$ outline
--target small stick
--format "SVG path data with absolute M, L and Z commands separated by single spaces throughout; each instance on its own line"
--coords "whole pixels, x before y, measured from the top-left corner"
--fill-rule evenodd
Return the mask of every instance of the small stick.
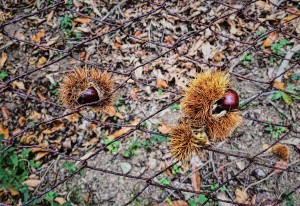
M 289 51 L 287 53 L 285 56 L 285 58 L 281 63 L 277 72 L 276 76 L 277 76 L 279 77 L 275 79 L 280 82 L 282 81 L 282 77 L 285 72 L 285 68 L 289 65 L 289 62 L 292 58 L 294 54 L 300 51 L 300 44 L 299 44 L 295 46 Z

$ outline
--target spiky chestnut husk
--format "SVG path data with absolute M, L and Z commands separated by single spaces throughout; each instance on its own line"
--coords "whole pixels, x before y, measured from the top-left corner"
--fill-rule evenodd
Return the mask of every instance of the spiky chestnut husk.
M 205 72 L 197 73 L 195 79 L 190 81 L 188 88 L 185 89 L 183 93 L 184 97 L 181 102 L 181 109 L 185 115 L 185 122 L 192 125 L 194 127 L 206 127 L 206 131 L 212 141 L 223 140 L 231 135 L 234 130 L 241 124 L 242 120 L 240 113 L 236 110 L 231 110 L 227 111 L 226 108 L 218 112 L 223 113 L 220 115 L 213 113 L 213 108 L 223 99 L 227 92 L 232 90 L 229 89 L 230 81 L 228 73 L 224 71 L 203 71 Z
M 216 141 L 224 140 L 230 136 L 233 132 L 242 122 L 242 118 L 240 114 L 241 113 L 237 111 L 235 112 L 230 112 L 226 113 L 223 117 L 221 117 L 218 119 L 213 119 L 209 122 L 207 123 L 205 131 L 206 131 L 211 140 L 215 142 Z
M 85 69 L 81 68 L 74 71 L 70 73 L 65 76 L 59 90 L 59 99 L 67 106 L 71 108 L 76 108 L 82 104 L 89 103 L 100 100 L 99 104 L 88 106 L 96 112 L 105 112 L 108 108 L 108 107 L 112 105 L 114 101 L 114 95 L 109 96 L 113 89 L 114 85 L 111 75 L 105 72 L 102 72 L 93 68 L 91 69 Z
M 277 145 L 273 146 L 272 151 L 272 153 L 278 156 L 282 159 L 286 161 L 288 160 L 290 153 L 290 151 L 288 147 L 284 145 L 280 144 L 275 144 Z
M 171 153 L 174 158 L 183 162 L 183 163 L 187 163 L 190 159 L 193 153 L 198 153 L 198 154 L 202 152 L 203 148 L 209 144 L 207 137 L 207 135 L 201 130 L 194 131 L 190 125 L 184 124 L 178 124 L 180 125 L 173 126 L 171 130 L 171 136 L 168 145 L 170 148 Z
M 212 71 L 208 70 L 210 71 L 206 71 L 199 73 L 197 73 L 194 79 L 190 81 L 188 87 L 184 90 L 183 95 L 184 97 L 181 102 L 181 109 L 184 114 L 188 117 L 195 120 L 199 125 L 204 124 L 209 120 L 213 118 L 212 115 L 212 107 L 217 101 L 221 99 L 226 91 L 230 85 L 229 77 L 227 72 L 219 71 Z

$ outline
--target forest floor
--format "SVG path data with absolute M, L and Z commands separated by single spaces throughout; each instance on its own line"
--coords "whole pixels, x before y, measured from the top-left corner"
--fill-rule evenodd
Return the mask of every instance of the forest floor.
M 8 140 L 13 137 L 13 143 L 1 143 L 0 203 L 20 205 L 32 200 L 37 205 L 142 205 L 211 205 L 228 206 L 238 204 L 243 205 L 300 205 L 300 175 L 300 130 L 299 126 L 300 94 L 300 72 L 299 68 L 300 46 L 300 6 L 298 1 L 213 1 L 130 1 L 69 0 L 65 2 L 37 0 L 17 1 L 1 1 L 0 6 L 0 91 L 0 138 Z M 216 69 L 228 70 L 233 86 L 240 96 L 240 109 L 244 123 L 226 140 L 214 143 L 211 148 L 185 165 L 180 162 L 172 166 L 175 161 L 171 156 L 168 144 L 171 126 L 177 124 L 181 116 L 180 101 L 184 89 L 197 72 Z M 93 68 L 112 73 L 115 84 L 114 104 L 107 113 L 95 113 L 86 106 L 76 111 L 66 108 L 59 99 L 59 89 L 65 75 L 79 68 Z M 272 153 L 272 147 L 280 142 L 291 151 L 286 161 Z M 45 193 L 40 202 L 35 198 Z M 145 181 L 152 176 L 151 181 Z

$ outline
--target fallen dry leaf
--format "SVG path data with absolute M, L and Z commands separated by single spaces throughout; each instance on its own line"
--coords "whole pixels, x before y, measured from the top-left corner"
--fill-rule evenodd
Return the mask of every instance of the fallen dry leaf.
M 229 17 L 228 22 L 230 26 L 230 33 L 237 36 L 241 36 L 243 33 L 242 31 L 236 28 L 236 24 L 234 20 L 230 18 Z
M 168 35 L 164 38 L 164 43 L 171 45 L 173 45 L 175 42 L 172 36 Z
M 2 124 L 0 122 L 0 134 L 3 134 L 4 135 L 4 139 L 8 139 L 9 137 L 9 132 L 7 128 L 4 128 Z
M 16 37 L 22 40 L 25 40 L 25 37 L 23 33 L 17 33 Z
M 200 187 L 201 183 L 200 174 L 198 168 L 196 164 L 192 164 L 192 166 L 191 166 L 193 171 L 194 171 L 192 175 L 191 176 L 191 182 L 193 190 L 198 192 L 200 191 Z
M 34 111 L 30 114 L 29 119 L 35 122 L 39 122 L 37 121 L 41 120 L 42 116 L 41 114 L 35 111 Z
M 263 144 L 262 148 L 263 146 L 263 150 L 266 150 L 267 149 L 266 153 L 267 152 L 272 152 L 272 147 L 271 149 L 270 145 L 266 144 Z
M 285 83 L 277 81 L 278 80 L 275 80 L 273 86 L 274 88 L 282 90 L 285 90 L 286 86 L 285 87 Z
M 202 55 L 203 53 L 203 57 L 207 62 L 210 57 L 211 59 L 212 51 L 212 45 L 208 42 L 204 42 L 201 47 Z
M 78 122 L 79 118 L 79 115 L 76 113 L 69 115 L 65 118 L 70 122 Z
M 2 69 L 7 59 L 7 54 L 4 52 L 2 52 L 2 54 L 0 58 L 0 69 Z
M 51 21 L 54 15 L 54 11 L 56 11 L 54 9 L 52 10 L 51 11 L 47 16 L 47 19 L 46 24 L 50 26 L 52 26 L 52 22 Z
M 59 38 L 59 36 L 51 38 L 45 45 L 47 46 L 50 46 L 56 43 Z
M 120 42 L 114 41 L 113 43 L 116 48 L 121 48 L 122 46 L 122 44 L 118 43 Z
M 64 125 L 64 123 L 59 120 L 57 120 L 53 121 L 50 125 L 53 125 L 51 128 L 43 130 L 43 132 L 41 133 L 46 134 L 52 134 L 61 129 Z
M 153 206 L 188 206 L 188 203 L 186 201 L 182 200 L 174 200 L 176 201 L 172 201 L 171 204 L 167 203 L 161 204 L 157 204 Z
M 41 40 L 41 38 L 45 36 L 45 30 L 43 29 L 42 28 L 39 32 L 34 35 L 33 34 L 32 41 L 39 43 Z
M 119 118 L 120 119 L 124 119 L 125 118 L 121 113 L 117 112 L 116 112 L 115 116 Z
M 21 127 L 26 125 L 26 121 L 27 122 L 25 117 L 21 116 L 18 120 L 18 122 Z
M 45 63 L 46 65 L 47 59 L 44 57 L 42 57 L 38 60 L 37 67 L 40 67 L 44 65 Z
M 38 152 L 35 158 L 35 161 L 37 161 L 41 159 L 49 153 L 50 152 L 47 151 L 43 152 Z
M 216 52 L 213 58 L 214 58 L 215 61 L 220 62 L 222 59 L 222 53 L 220 52 Z
M 287 167 L 287 161 L 281 159 L 280 161 L 276 162 L 277 163 L 273 166 L 276 167 L 274 170 L 275 173 L 280 173 L 284 171 Z
M 300 11 L 297 11 L 296 14 L 298 15 L 291 14 L 293 15 L 289 15 L 281 20 L 282 23 L 289 22 L 296 18 L 297 18 L 300 13 Z
M 37 136 L 33 134 L 29 134 L 22 136 L 20 140 L 21 143 L 25 144 L 29 144 L 33 142 L 37 139 Z
M 90 18 L 80 17 L 75 19 L 74 18 L 74 22 L 85 24 L 91 22 L 91 19 Z
M 79 159 L 84 160 L 85 160 L 89 158 L 91 156 L 95 154 L 95 151 L 90 151 L 88 152 L 83 156 Z
M 88 203 L 90 198 L 90 196 L 91 195 L 87 194 L 83 196 L 85 202 Z
M 72 143 L 70 138 L 67 138 L 62 144 L 65 149 L 71 149 L 72 147 Z
M 19 195 L 19 191 L 18 190 L 14 190 L 11 184 L 9 186 L 9 191 L 12 196 L 16 196 Z
M 9 115 L 11 114 L 10 110 L 5 106 L 4 106 L 1 108 L 3 117 L 7 120 L 9 119 Z
M 258 7 L 264 10 L 271 12 L 272 10 L 272 6 L 270 6 L 267 2 L 263 1 L 257 1 L 256 4 Z
M 235 191 L 235 197 L 236 195 L 235 201 L 238 203 L 245 203 L 247 201 L 248 197 L 248 196 L 247 192 L 243 189 L 241 189 L 237 188 Z
M 275 42 L 278 36 L 278 34 L 275 30 L 274 32 L 271 32 L 268 36 L 263 42 L 263 46 L 266 47 L 270 47 L 274 42 L 274 40 Z
M 29 179 L 25 181 L 21 184 L 24 184 L 30 187 L 36 188 L 34 187 L 36 187 L 40 184 L 41 180 L 31 179 Z
M 114 116 L 115 116 L 116 112 L 116 110 L 114 106 L 108 106 L 106 110 L 105 111 L 106 114 L 111 117 Z
M 39 99 L 44 101 L 45 99 L 46 101 L 46 98 L 43 94 L 38 92 L 37 95 L 39 98 Z
M 157 82 L 157 87 L 165 89 L 169 87 L 166 81 L 164 80 L 158 79 Z
M 56 197 L 54 200 L 60 204 L 61 205 L 62 205 L 66 202 L 65 198 L 61 197 Z
M 189 50 L 188 55 L 192 56 L 196 54 L 197 54 L 197 52 L 200 47 L 203 43 L 204 42 L 201 38 L 194 44 L 193 44 L 192 48 Z
M 21 90 L 25 90 L 25 87 L 23 82 L 18 81 L 14 81 L 12 84 L 12 85 L 14 89 L 17 88 Z
M 135 32 L 134 36 L 139 37 L 143 34 L 143 31 L 139 30 Z
M 31 152 L 33 153 L 40 152 L 44 152 L 48 150 L 44 150 L 46 149 L 35 147 L 37 148 L 31 148 Z M 39 146 L 43 147 L 47 147 L 48 145 L 45 143 L 40 143 Z
M 131 127 L 122 127 L 121 129 L 106 137 L 111 141 L 120 136 L 127 133 L 128 132 L 133 128 Z M 141 119 L 137 119 L 133 121 L 129 124 L 134 126 L 137 125 L 140 121 Z
M 82 3 L 78 2 L 81 0 L 73 0 L 73 4 L 78 8 L 82 7 L 83 6 Z
M 161 122 L 161 124 L 158 128 L 158 131 L 162 133 L 163 134 L 169 134 L 171 130 L 171 127 L 164 122 Z
M 138 98 L 138 93 L 139 89 L 137 88 L 133 88 L 131 92 L 131 95 L 132 99 L 137 100 Z

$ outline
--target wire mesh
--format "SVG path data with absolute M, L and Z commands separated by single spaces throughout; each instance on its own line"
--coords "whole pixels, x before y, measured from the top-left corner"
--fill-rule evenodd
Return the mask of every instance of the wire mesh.
M 279 169 L 288 175 L 300 173 L 296 167 L 297 161 L 286 168 L 279 168 L 261 158 L 268 150 L 281 141 L 292 135 L 298 136 L 299 132 L 296 126 L 300 117 L 286 120 L 282 123 L 273 123 L 247 112 L 253 108 L 253 102 L 262 102 L 267 101 L 264 97 L 279 91 L 295 96 L 293 92 L 273 86 L 277 79 L 287 74 L 292 70 L 299 68 L 299 58 L 294 58 L 274 53 L 262 47 L 262 42 L 273 33 L 291 39 L 296 44 L 300 39 L 294 27 L 299 19 L 299 3 L 290 1 L 283 2 L 267 1 L 267 5 L 272 7 L 273 15 L 277 9 L 282 17 L 289 16 L 283 22 L 276 18 L 266 19 L 265 7 L 261 13 L 250 12 L 255 8 L 260 5 L 262 1 L 246 1 L 240 2 L 211 0 L 196 2 L 191 2 L 191 7 L 187 6 L 190 2 L 186 1 L 128 1 L 124 0 L 114 5 L 108 5 L 112 8 L 104 15 L 91 15 L 83 10 L 70 6 L 64 1 L 43 2 L 37 9 L 31 5 L 24 5 L 20 8 L 13 3 L 2 2 L 2 10 L 18 14 L 11 19 L 4 19 L 0 25 L 0 30 L 5 42 L 13 42 L 0 48 L 12 52 L 16 50 L 29 51 L 33 54 L 48 52 L 49 58 L 46 64 L 36 67 L 29 64 L 29 56 L 27 60 L 28 65 L 18 65 L 20 69 L 11 77 L 1 83 L 0 91 L 3 102 L 16 101 L 22 104 L 40 105 L 57 108 L 48 117 L 13 133 L 8 139 L 2 140 L 6 145 L 5 151 L 14 146 L 21 150 L 27 148 L 39 148 L 50 153 L 78 163 L 80 167 L 74 172 L 38 194 L 22 205 L 28 205 L 69 180 L 83 170 L 89 170 L 141 181 L 146 185 L 124 204 L 129 205 L 150 187 L 157 187 L 163 190 L 171 190 L 178 193 L 185 192 L 197 194 L 204 194 L 208 198 L 202 205 L 206 205 L 210 200 L 238 205 L 249 205 L 230 200 L 217 198 L 217 194 L 224 185 L 229 185 L 250 170 L 254 165 L 272 169 Z M 166 110 L 172 105 L 179 102 L 181 98 L 180 86 L 176 85 L 171 88 L 161 88 L 154 84 L 156 79 L 151 77 L 149 67 L 160 68 L 159 64 L 172 67 L 173 56 L 175 64 L 182 62 L 190 62 L 193 72 L 203 69 L 215 69 L 226 70 L 239 81 L 238 85 L 256 87 L 258 92 L 250 96 L 245 93 L 241 108 L 245 108 L 243 115 L 246 124 L 251 126 L 264 125 L 279 126 L 285 128 L 285 132 L 265 148 L 252 154 L 221 149 L 214 146 L 205 149 L 209 153 L 218 157 L 220 155 L 242 159 L 248 163 L 233 175 L 220 180 L 218 186 L 209 192 L 192 190 L 181 187 L 161 184 L 154 179 L 164 173 L 179 162 L 175 161 L 164 169 L 151 176 L 136 176 L 102 168 L 88 164 L 91 159 L 97 156 L 115 142 L 124 140 L 136 132 L 168 136 L 142 126 L 147 121 Z M 48 72 L 52 73 L 52 65 L 66 64 L 66 60 L 73 63 L 80 68 L 88 66 L 113 73 L 115 77 L 119 79 L 118 85 L 110 95 L 119 94 L 129 84 L 139 85 L 143 87 L 149 87 L 151 92 L 161 91 L 169 95 L 171 101 L 165 101 L 159 104 L 157 110 L 151 114 L 146 116 L 135 125 L 98 120 L 82 113 L 82 109 L 95 103 L 85 104 L 75 109 L 70 109 L 55 101 L 56 96 L 43 99 L 25 92 L 14 86 L 14 82 L 22 80 L 34 83 L 41 84 L 37 79 Z M 25 145 L 20 142 L 19 138 L 28 132 L 36 132 L 42 126 L 77 113 L 82 119 L 99 126 L 115 129 L 123 127 L 131 128 L 127 132 L 107 144 L 97 148 L 86 158 L 40 145 Z M 38 29 L 50 23 L 37 20 L 52 15 L 55 11 L 55 23 L 66 14 L 85 18 L 92 22 L 92 35 L 83 35 L 75 40 L 60 35 L 59 44 L 48 45 L 46 42 L 29 40 L 16 34 L 16 27 L 23 23 L 27 25 L 28 30 L 24 32 L 25 36 L 30 34 L 32 22 L 36 20 Z M 268 77 L 247 75 L 247 71 L 237 70 L 246 52 L 253 53 L 261 65 L 270 59 L 288 63 L 285 69 L 269 78 Z M 218 42 L 232 55 L 224 57 L 219 61 L 209 58 L 197 51 L 200 46 L 191 53 L 191 49 L 199 43 L 204 44 L 213 39 Z M 137 53 L 131 53 L 119 46 L 117 41 L 113 40 L 121 36 L 136 45 Z M 288 197 L 297 191 L 300 186 L 295 184 L 288 193 L 279 197 L 271 205 L 280 205 Z M 119 49 L 119 55 L 129 55 L 126 63 L 112 60 Z M 88 53 L 90 49 L 94 49 L 88 58 L 82 58 L 79 53 L 83 51 Z M 135 33 L 141 30 L 147 30 L 149 35 L 141 37 Z M 164 19 L 168 19 L 164 23 L 165 28 L 152 26 Z M 129 8 L 134 12 L 130 14 L 122 12 L 123 8 Z M 237 29 L 233 22 L 238 22 L 245 27 Z M 138 57 L 138 64 L 129 60 L 133 56 Z M 204 179 L 214 176 L 210 173 L 201 175 Z M 12 130 L 17 129 L 13 119 L 10 126 Z M 90 4 L 89 10 L 97 13 L 97 9 Z M 252 28 L 247 27 L 244 22 L 251 22 Z M 189 9 L 197 11 L 192 17 Z M 160 32 L 151 35 L 152 29 Z M 281 65 L 274 64 L 275 71 Z M 238 34 L 240 29 L 244 30 L 242 34 Z M 256 32 L 264 30 L 263 35 Z M 20 96 L 24 101 L 15 99 Z M 141 70 L 143 75 L 136 75 Z M 265 76 L 268 71 L 261 71 Z M 15 97 L 6 98 L 8 94 Z M 243 139 L 243 133 L 238 138 Z M 254 182 L 248 181 L 248 186 Z M 91 47 L 96 44 L 96 49 Z M 142 54 L 143 49 L 147 54 Z M 223 28 L 227 28 L 225 33 Z

